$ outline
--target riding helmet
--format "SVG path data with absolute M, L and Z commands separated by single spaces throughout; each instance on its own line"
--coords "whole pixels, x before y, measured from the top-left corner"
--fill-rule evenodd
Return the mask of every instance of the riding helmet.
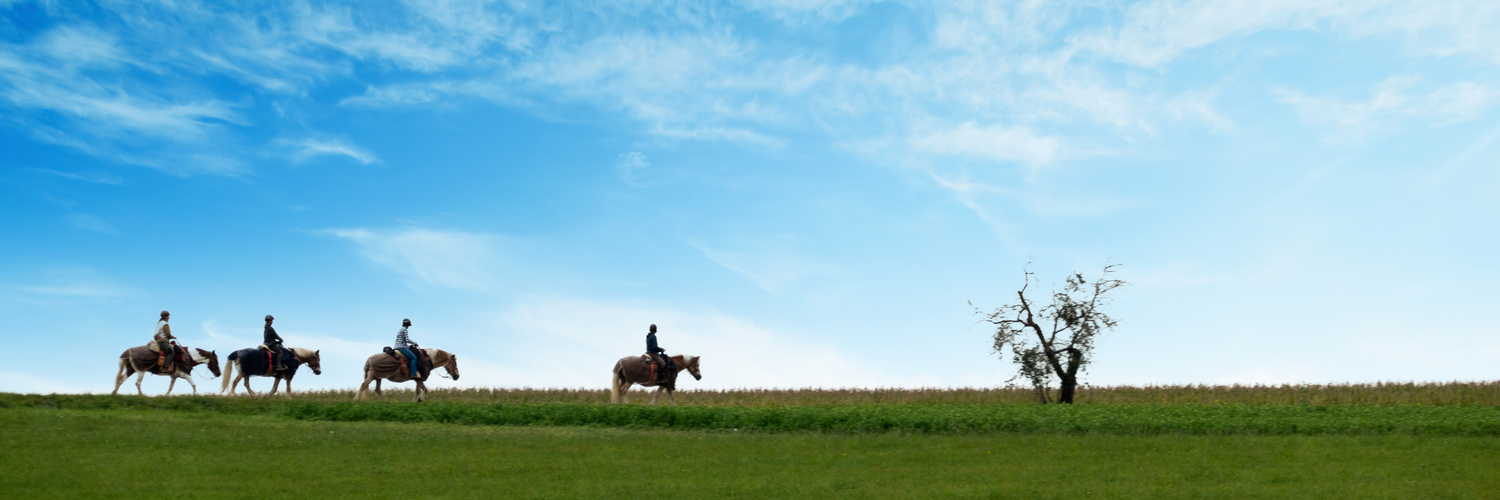
M 649 330 L 651 333 L 655 333 L 657 331 L 657 327 L 655 324 L 651 324 L 649 328 Z
M 412 322 L 408 319 L 403 319 L 402 322 L 403 326 L 411 326 Z
M 270 321 L 274 319 L 275 318 L 271 315 L 269 314 L 265 316 L 265 321 Z

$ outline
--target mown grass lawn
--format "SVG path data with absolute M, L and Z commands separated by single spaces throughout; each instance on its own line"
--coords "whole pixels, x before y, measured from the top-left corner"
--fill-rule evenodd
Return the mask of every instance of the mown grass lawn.
M 9 497 L 279 498 L 372 497 L 384 498 L 561 497 L 920 497 L 1311 498 L 1492 498 L 1500 494 L 1500 439 L 1489 437 L 1357 436 L 1147 436 L 1028 434 L 945 435 L 750 433 L 554 427 L 526 427 L 300 421 L 259 415 L 140 410 L 61 410 L 14 408 L 0 410 L 0 489 Z

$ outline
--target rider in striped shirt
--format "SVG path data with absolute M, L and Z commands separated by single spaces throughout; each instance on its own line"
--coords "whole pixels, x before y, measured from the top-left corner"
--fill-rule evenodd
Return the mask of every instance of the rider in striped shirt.
M 409 377 L 412 379 L 416 379 L 420 378 L 418 360 L 414 353 L 413 349 L 417 347 L 416 343 L 411 341 L 408 335 L 408 328 L 413 323 L 408 319 L 403 319 L 402 324 L 402 328 L 398 331 L 395 342 L 393 347 L 407 357 L 410 361 L 411 368 Z

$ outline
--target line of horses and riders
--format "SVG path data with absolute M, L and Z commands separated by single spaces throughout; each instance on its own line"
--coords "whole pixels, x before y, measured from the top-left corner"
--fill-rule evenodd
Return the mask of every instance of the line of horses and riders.
M 286 382 L 285 396 L 290 398 L 292 379 L 304 364 L 316 375 L 321 375 L 320 350 L 285 346 L 273 326 L 275 318 L 268 314 L 265 318 L 263 342 L 258 346 L 234 351 L 227 356 L 227 374 L 222 372 L 216 351 L 181 346 L 171 332 L 169 311 L 160 312 L 152 341 L 145 345 L 126 349 L 119 357 L 119 369 L 112 394 L 117 394 L 120 387 L 129 376 L 136 375 L 136 391 L 142 396 L 141 383 L 146 373 L 170 377 L 168 396 L 179 378 L 186 380 L 197 395 L 196 384 L 191 375 L 195 367 L 205 364 L 213 376 L 223 378 L 221 391 L 233 396 L 241 380 L 247 393 L 255 395 L 250 386 L 250 377 L 270 377 L 275 381 L 267 397 L 276 393 L 282 381 Z M 354 397 L 357 402 L 368 393 L 370 383 L 374 382 L 376 396 L 382 398 L 381 381 L 399 383 L 416 382 L 415 402 L 423 401 L 428 391 L 425 383 L 435 368 L 440 367 L 448 372 L 444 378 L 459 379 L 457 356 L 441 349 L 423 348 L 411 340 L 408 330 L 412 324 L 409 319 L 404 319 L 393 344 L 366 359 L 363 369 L 364 380 Z M 612 370 L 611 385 L 611 403 L 628 403 L 627 390 L 634 385 L 658 388 L 652 395 L 651 404 L 665 391 L 674 406 L 675 383 L 680 372 L 685 370 L 700 381 L 699 356 L 685 355 L 669 355 L 657 342 L 657 325 L 651 324 L 646 335 L 646 352 L 640 356 L 627 356 L 617 361 Z

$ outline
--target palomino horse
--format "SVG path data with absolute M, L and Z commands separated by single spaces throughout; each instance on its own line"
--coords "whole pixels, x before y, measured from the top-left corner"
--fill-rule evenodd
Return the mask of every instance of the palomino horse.
M 614 367 L 611 388 L 611 403 L 628 403 L 627 391 L 633 383 L 645 387 L 657 387 L 650 404 L 654 404 L 662 390 L 667 392 L 672 405 L 676 405 L 674 395 L 676 377 L 681 371 L 686 370 L 697 380 L 701 380 L 699 366 L 700 356 L 682 355 L 671 356 L 674 361 L 676 370 L 667 374 L 667 381 L 659 386 L 651 375 L 651 362 L 644 356 L 636 356 L 621 358 Z
M 162 373 L 157 365 L 159 355 L 147 346 L 138 346 L 126 350 L 119 356 L 119 368 L 113 393 L 117 394 L 119 388 L 127 377 L 139 373 L 135 384 L 140 395 L 144 395 L 141 389 L 141 383 L 145 373 L 170 376 L 172 380 L 166 393 L 169 396 L 177 378 L 187 379 L 196 395 L 196 385 L 191 376 L 192 369 L 201 364 L 206 364 L 215 377 L 221 375 L 218 357 L 214 351 L 178 346 L 187 355 L 185 360 L 174 362 L 172 373 Z
M 372 380 L 376 383 L 375 392 L 378 398 L 383 398 L 381 387 L 382 379 L 398 383 L 415 380 L 417 384 L 414 402 L 423 402 L 428 391 L 424 382 L 432 373 L 432 368 L 441 367 L 447 371 L 450 378 L 456 381 L 460 376 L 455 356 L 441 349 L 429 348 L 420 348 L 431 361 L 432 365 L 425 367 L 427 376 L 420 379 L 413 379 L 402 373 L 401 362 L 396 357 L 383 353 L 370 356 L 364 366 L 364 381 L 354 398 L 355 402 L 363 398 Z
M 285 395 L 289 400 L 291 391 L 290 383 L 298 368 L 303 364 L 308 365 L 317 376 L 321 374 L 319 351 L 294 347 L 285 348 L 293 354 L 293 360 L 289 361 L 285 370 L 275 370 L 273 362 L 265 350 L 254 348 L 241 349 L 232 353 L 226 358 L 228 366 L 221 392 L 228 391 L 232 396 L 238 383 L 243 379 L 246 390 L 253 395 L 254 393 L 249 384 L 250 376 L 262 376 L 273 377 L 275 381 L 271 390 L 266 397 L 275 394 L 282 380 L 286 381 L 287 386 Z M 238 367 L 238 374 L 231 379 L 230 375 L 235 373 Z

